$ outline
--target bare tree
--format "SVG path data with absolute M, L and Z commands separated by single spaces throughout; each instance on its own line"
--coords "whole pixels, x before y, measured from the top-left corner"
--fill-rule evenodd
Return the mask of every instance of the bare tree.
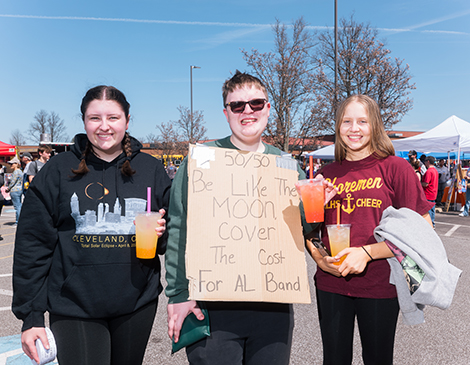
M 162 150 L 162 154 L 168 156 L 177 154 L 182 155 L 186 154 L 188 150 L 188 143 L 195 143 L 202 140 L 207 139 L 206 135 L 206 129 L 204 125 L 203 113 L 199 111 L 194 112 L 192 119 L 189 108 L 181 106 L 177 108 L 180 113 L 180 119 L 177 121 L 164 122 L 156 126 L 160 134 L 156 136 L 152 134 L 147 135 L 146 140 L 152 139 L 158 149 Z
M 302 17 L 298 20 L 294 21 L 291 27 L 281 24 L 279 20 L 273 25 L 274 41 L 275 46 L 273 52 L 262 53 L 255 49 L 250 52 L 242 50 L 243 56 L 251 70 L 265 85 L 271 102 L 271 116 L 265 134 L 273 145 L 287 152 L 293 148 L 291 142 L 307 136 L 307 133 L 314 133 L 314 122 L 304 113 L 313 96 L 314 74 L 312 59 L 315 46 L 315 35 L 307 30 L 307 25 Z
M 186 141 L 190 143 L 195 143 L 202 140 L 207 139 L 206 134 L 206 129 L 204 125 L 204 117 L 202 111 L 194 111 L 192 117 L 189 108 L 182 106 L 180 106 L 177 108 L 180 113 L 180 118 L 177 122 L 172 122 L 169 124 L 175 123 L 181 132 L 181 139 Z
M 25 145 L 27 143 L 26 140 L 26 139 L 20 131 L 19 129 L 16 129 L 12 131 L 10 139 L 10 144 L 17 146 Z
M 45 133 L 49 134 L 51 138 L 51 142 L 68 140 L 68 137 L 65 131 L 66 128 L 64 124 L 64 120 L 60 119 L 59 115 L 52 111 L 50 115 L 44 110 L 40 110 L 34 117 L 34 121 L 30 125 L 28 131 L 27 131 L 30 136 L 29 139 L 39 144 L 41 135 Z
M 160 126 L 156 126 L 160 133 L 160 135 L 157 140 L 160 146 L 159 146 L 162 151 L 162 154 L 168 156 L 176 154 L 182 154 L 183 144 L 181 141 L 181 137 L 175 127 L 175 124 L 171 122 L 163 122 Z
M 413 103 L 409 96 L 415 85 L 410 82 L 409 66 L 404 64 L 402 60 L 390 57 L 391 50 L 385 48 L 385 43 L 378 40 L 378 30 L 368 24 L 357 23 L 351 15 L 350 19 L 341 19 L 338 34 L 338 87 L 335 99 L 334 71 L 335 67 L 334 52 L 334 29 L 328 30 L 320 34 L 318 53 L 315 61 L 318 68 L 316 76 L 317 88 L 316 86 L 317 101 L 312 107 L 312 115 L 317 121 L 321 121 L 325 128 L 333 129 L 334 112 L 336 108 L 336 103 L 353 94 L 366 94 L 378 102 L 386 128 L 389 129 L 401 119 L 412 107 Z
M 44 110 L 40 110 L 40 111 L 36 113 L 34 117 L 34 121 L 30 124 L 28 131 L 27 131 L 29 135 L 29 139 L 35 141 L 33 142 L 39 143 L 40 141 L 40 134 L 47 133 L 48 117 L 49 119 L 48 113 Z
M 152 144 L 158 143 L 158 137 L 153 133 L 149 133 L 143 138 L 138 139 L 143 143 L 154 143 Z
M 68 140 L 68 136 L 65 131 L 66 131 L 66 128 L 64 124 L 64 120 L 61 119 L 58 114 L 53 111 L 49 115 L 47 129 L 49 134 L 50 134 L 52 143 L 53 141 L 57 142 L 59 141 L 63 142 Z

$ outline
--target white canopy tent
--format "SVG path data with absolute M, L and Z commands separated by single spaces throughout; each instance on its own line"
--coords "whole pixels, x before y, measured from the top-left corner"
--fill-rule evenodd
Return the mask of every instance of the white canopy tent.
M 327 146 L 311 152 L 305 155 L 308 156 L 313 156 L 313 158 L 326 159 L 334 159 L 334 153 L 335 145 L 333 144 L 328 146 Z
M 464 152 L 469 152 L 470 150 L 470 139 L 467 140 L 462 142 L 460 146 L 461 147 L 461 151 Z
M 392 143 L 397 151 L 415 150 L 427 154 L 441 152 L 447 153 L 456 152 L 459 157 L 461 152 L 470 152 L 470 123 L 467 122 L 453 115 L 437 126 L 424 133 L 411 137 L 398 140 L 393 140 Z

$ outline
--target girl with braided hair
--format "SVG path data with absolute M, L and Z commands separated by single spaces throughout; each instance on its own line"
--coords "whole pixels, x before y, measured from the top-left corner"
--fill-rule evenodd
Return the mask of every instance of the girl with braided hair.
M 158 256 L 153 259 L 137 259 L 135 249 L 135 227 L 133 222 L 137 211 L 145 211 L 147 204 L 147 187 L 151 187 L 151 211 L 160 211 L 163 217 L 167 210 L 171 183 L 162 164 L 150 155 L 141 152 L 142 145 L 127 133 L 130 106 L 122 92 L 112 86 L 98 86 L 88 90 L 82 101 L 81 112 L 86 134 L 78 134 L 70 151 L 56 155 L 41 170 L 30 185 L 18 226 L 15 247 L 13 275 L 14 294 L 12 308 L 16 316 L 23 321 L 22 334 L 23 349 L 30 358 L 39 363 L 35 342 L 39 338 L 48 349 L 44 313 L 49 312 L 50 326 L 56 340 L 59 361 L 61 365 L 80 364 L 141 365 L 156 312 L 158 296 L 162 290 L 160 279 L 160 261 Z M 156 253 L 163 255 L 166 248 L 166 219 L 161 219 L 155 229 L 159 238 Z

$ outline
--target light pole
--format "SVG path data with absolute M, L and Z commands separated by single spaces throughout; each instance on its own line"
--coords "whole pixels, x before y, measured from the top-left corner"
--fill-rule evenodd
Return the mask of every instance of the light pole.
M 193 137 L 193 89 L 192 84 L 193 86 L 192 77 L 192 71 L 195 67 L 197 69 L 202 68 L 197 66 L 191 65 L 190 68 L 190 114 L 190 141 L 188 142 L 193 143 L 196 141 L 192 141 Z

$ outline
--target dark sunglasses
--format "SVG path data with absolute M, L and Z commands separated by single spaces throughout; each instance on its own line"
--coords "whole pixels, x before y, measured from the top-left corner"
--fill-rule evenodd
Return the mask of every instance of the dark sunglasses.
M 254 112 L 263 110 L 268 100 L 264 99 L 252 99 L 254 100 L 246 101 L 237 101 L 231 102 L 226 104 L 225 107 L 229 106 L 232 112 L 237 114 L 241 113 L 245 110 L 246 104 L 250 104 L 250 107 Z

